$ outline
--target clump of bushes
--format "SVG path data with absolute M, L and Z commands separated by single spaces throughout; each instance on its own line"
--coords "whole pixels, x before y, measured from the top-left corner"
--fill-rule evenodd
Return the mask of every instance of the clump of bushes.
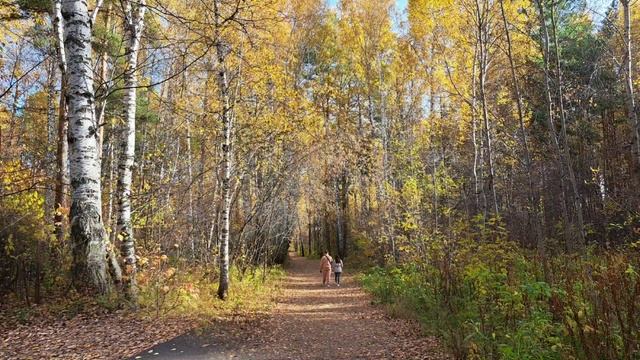
M 217 296 L 218 279 L 216 269 L 208 269 L 202 266 L 187 266 L 176 259 L 160 254 L 141 257 L 141 270 L 138 276 L 138 280 L 140 288 L 140 307 L 143 312 L 156 317 L 165 316 L 185 315 L 202 321 L 207 321 L 217 317 L 229 315 L 233 316 L 245 313 L 259 313 L 267 311 L 275 302 L 280 290 L 280 283 L 286 274 L 280 265 L 265 267 L 255 267 L 244 273 L 236 267 L 231 267 L 230 275 L 231 279 L 230 295 L 226 301 L 220 300 Z
M 440 336 L 457 359 L 640 359 L 640 258 L 634 248 L 616 252 L 591 252 L 585 256 L 558 256 L 548 260 L 546 274 L 542 261 L 504 240 L 491 244 L 475 242 L 432 245 L 427 256 L 420 260 L 408 261 L 403 265 L 385 268 L 375 267 L 362 276 L 363 285 L 380 303 L 385 304 L 395 313 L 408 314 L 421 320 L 426 331 Z

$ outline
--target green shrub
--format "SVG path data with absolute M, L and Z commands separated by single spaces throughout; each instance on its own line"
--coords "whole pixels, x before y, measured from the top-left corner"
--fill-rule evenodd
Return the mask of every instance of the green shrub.
M 477 244 L 470 243 L 447 255 L 445 247 L 432 253 L 431 261 L 423 263 L 416 262 L 388 268 L 373 267 L 360 278 L 364 288 L 374 296 L 377 302 L 388 307 L 393 314 L 408 315 L 421 321 L 427 332 L 440 336 L 457 359 L 640 359 L 640 288 L 638 272 L 638 258 L 620 253 L 592 254 L 584 258 L 564 256 L 549 260 L 549 282 L 545 281 L 544 270 L 540 262 L 508 244 Z
M 154 256 L 145 259 L 142 270 L 138 276 L 140 288 L 140 296 L 139 300 L 142 311 L 157 317 L 167 315 L 185 315 L 206 322 L 215 317 L 245 313 L 257 313 L 266 312 L 274 303 L 280 292 L 280 284 L 285 275 L 284 271 L 279 265 L 265 268 L 257 267 L 243 275 L 235 266 L 231 268 L 230 277 L 231 281 L 228 300 L 221 301 L 217 296 L 218 279 L 203 268 L 188 268 L 190 271 L 182 271 L 183 267 L 178 264 L 171 264 L 171 260 L 165 256 Z

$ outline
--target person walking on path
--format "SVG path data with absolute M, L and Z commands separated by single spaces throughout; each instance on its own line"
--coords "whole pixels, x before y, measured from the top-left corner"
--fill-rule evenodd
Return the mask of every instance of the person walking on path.
M 338 287 L 340 286 L 340 279 L 343 267 L 343 263 L 340 257 L 336 256 L 336 257 L 332 264 L 332 270 L 334 273 L 335 277 L 335 281 Z
M 329 285 L 332 264 L 333 260 L 331 256 L 329 255 L 328 251 L 324 251 L 324 253 L 321 259 L 320 264 L 320 271 L 322 274 L 322 285 L 328 287 Z

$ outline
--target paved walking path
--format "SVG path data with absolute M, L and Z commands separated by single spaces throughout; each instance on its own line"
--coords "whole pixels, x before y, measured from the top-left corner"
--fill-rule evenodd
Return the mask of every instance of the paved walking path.
M 371 298 L 362 290 L 351 276 L 345 276 L 341 286 L 322 287 L 318 261 L 292 256 L 282 296 L 270 317 L 261 321 L 219 323 L 211 329 L 203 331 L 199 334 L 193 333 L 186 334 L 147 350 L 132 359 L 254 359 L 258 360 L 311 359 L 448 359 L 435 338 L 421 336 L 418 326 L 412 322 L 388 317 L 380 307 L 371 305 Z M 346 263 L 345 274 L 350 273 Z

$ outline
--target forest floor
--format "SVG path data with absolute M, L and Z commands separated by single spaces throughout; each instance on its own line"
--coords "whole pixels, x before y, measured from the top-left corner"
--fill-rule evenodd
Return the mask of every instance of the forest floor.
M 76 314 L 70 314 L 68 319 L 56 313 L 49 313 L 45 310 L 29 316 L 29 320 L 16 324 L 14 315 L 8 316 L 0 308 L 0 360 L 27 360 L 50 359 L 79 360 L 98 359 L 118 359 L 125 358 L 156 343 L 170 339 L 184 333 L 194 327 L 195 321 L 179 317 L 169 317 L 159 318 L 143 317 L 129 311 L 105 311 L 98 305 L 94 304 Z
M 108 311 L 96 304 L 87 304 L 83 310 L 74 312 L 63 318 L 46 307 L 31 314 L 26 322 L 17 322 L 15 314 L 8 317 L 5 304 L 0 304 L 0 360 L 11 359 L 184 359 L 188 360 L 205 359 L 279 359 L 324 359 L 329 358 L 352 359 L 449 359 L 435 337 L 424 336 L 417 322 L 389 317 L 381 306 L 372 305 L 372 298 L 362 290 L 347 267 L 341 288 L 332 283 L 328 288 L 320 285 L 319 260 L 310 260 L 292 255 L 277 295 L 275 306 L 268 312 L 240 312 L 234 315 L 203 319 L 199 315 L 147 317 L 123 310 Z
M 333 284 L 327 288 L 320 285 L 319 262 L 292 255 L 283 286 L 283 293 L 271 315 L 255 319 L 237 319 L 215 323 L 208 328 L 190 332 L 136 354 L 131 359 L 275 359 L 327 359 L 331 358 L 350 359 L 448 359 L 446 353 L 435 338 L 422 335 L 419 325 L 412 321 L 389 318 L 381 307 L 372 305 L 371 298 L 359 286 L 353 276 L 345 275 L 340 288 Z

